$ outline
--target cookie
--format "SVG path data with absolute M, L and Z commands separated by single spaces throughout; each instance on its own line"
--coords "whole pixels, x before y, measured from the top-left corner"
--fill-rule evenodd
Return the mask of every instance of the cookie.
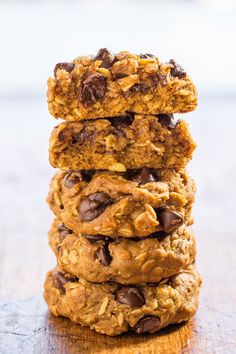
M 48 78 L 48 105 L 50 113 L 56 118 L 61 118 L 67 120 L 78 120 L 104 117 L 121 116 L 126 114 L 126 112 L 134 112 L 144 114 L 163 114 L 182 113 L 191 111 L 195 109 L 197 105 L 197 94 L 193 83 L 183 68 L 172 59 L 167 63 L 162 63 L 156 56 L 148 54 L 142 54 L 138 55 L 123 51 L 115 55 L 115 56 L 106 49 L 102 47 L 95 57 L 89 56 L 79 57 L 69 63 L 59 63 L 55 66 L 54 73 L 54 77 Z
M 50 138 L 50 144 L 49 155 L 52 166 L 64 170 L 109 170 L 122 172 L 128 169 L 139 169 L 144 167 L 164 169 L 178 169 L 185 166 L 191 158 L 196 145 L 191 136 L 186 122 L 177 120 L 171 115 L 161 114 L 157 116 L 137 114 L 130 114 L 123 117 L 116 117 L 105 119 L 90 120 L 81 122 L 64 122 L 58 125 L 53 131 Z
M 129 284 L 158 282 L 162 279 L 178 273 L 194 262 L 196 254 L 196 249 L 195 238 L 190 227 L 182 226 L 176 231 L 169 235 L 166 235 L 162 232 L 156 233 L 146 238 L 129 239 L 121 238 L 113 239 L 97 235 L 97 236 L 78 234 L 74 233 L 63 225 L 59 220 L 55 219 L 49 233 L 49 243 L 56 256 L 60 268 L 64 271 L 92 282 L 100 282 L 115 281 L 124 284 Z
M 117 335 L 130 330 L 139 334 L 146 333 L 154 333 L 171 324 L 186 321 L 194 315 L 198 306 L 198 300 L 199 288 L 201 284 L 201 278 L 195 267 L 190 267 L 180 273 L 155 284 L 144 284 L 125 286 L 112 282 L 104 284 L 94 283 L 88 282 L 82 278 L 79 279 L 63 273 L 57 268 L 48 273 L 45 285 L 45 299 L 51 311 L 54 315 L 67 317 L 72 321 L 91 328 L 100 333 L 112 336 Z
M 76 233 L 80 233 L 92 235 L 96 235 L 100 234 L 112 237 L 143 237 L 162 230 L 166 233 L 171 233 L 184 223 L 188 224 L 191 223 L 191 210 L 194 199 L 195 189 L 195 184 L 185 170 L 180 172 L 143 169 L 138 171 L 128 171 L 128 173 L 74 171 L 75 172 L 60 172 L 56 174 L 52 180 L 48 197 L 48 202 L 51 209 L 59 220 Z

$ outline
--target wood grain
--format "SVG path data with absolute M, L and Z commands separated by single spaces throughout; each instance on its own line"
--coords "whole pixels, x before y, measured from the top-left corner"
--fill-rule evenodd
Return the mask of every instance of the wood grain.
M 53 122 L 48 119 L 42 120 L 42 116 L 47 117 L 46 108 L 42 108 L 42 102 L 21 103 L 17 101 L 17 112 L 15 116 L 10 113 L 8 104 L 3 105 L 4 129 L 0 133 L 3 146 L 9 146 L 1 156 L 1 164 L 5 169 L 5 173 L 0 174 L 1 207 L 0 238 L 0 354 L 45 353 L 71 354 L 76 353 L 111 353 L 138 354 L 155 353 L 234 354 L 236 350 L 236 247 L 235 182 L 236 178 L 235 137 L 236 122 L 234 118 L 234 102 L 228 101 L 211 102 L 207 100 L 201 104 L 200 110 L 192 115 L 191 128 L 199 146 L 190 169 L 197 182 L 198 188 L 197 204 L 194 211 L 196 222 L 195 230 L 198 243 L 198 266 L 203 276 L 203 285 L 201 293 L 199 310 L 195 318 L 189 323 L 179 326 L 173 326 L 155 335 L 145 336 L 125 335 L 114 338 L 99 335 L 88 329 L 81 327 L 61 318 L 55 318 L 49 314 L 42 297 L 43 282 L 47 270 L 54 266 L 55 260 L 47 244 L 47 232 L 52 216 L 44 200 L 47 192 L 51 171 L 47 163 L 47 139 Z M 7 144 L 9 135 L 16 145 Z M 27 126 L 26 130 L 21 128 Z
M 48 313 L 47 308 L 42 298 L 42 285 L 45 273 L 52 265 L 53 261 L 48 249 L 44 235 L 37 235 L 28 239 L 24 243 L 24 236 L 12 235 L 1 246 L 1 250 L 5 249 L 4 266 L 1 275 L 0 327 L 0 353 L 4 354 L 11 353 L 58 353 L 62 354 L 87 353 L 136 353 L 197 353 L 235 353 L 236 343 L 236 278 L 230 268 L 235 264 L 235 254 L 236 240 L 230 244 L 231 235 L 226 233 L 222 241 L 222 235 L 214 234 L 215 246 L 213 251 L 210 238 L 204 235 L 204 239 L 200 239 L 201 256 L 199 258 L 199 265 L 204 278 L 199 311 L 196 317 L 190 322 L 183 325 L 172 326 L 156 335 L 138 336 L 133 334 L 120 336 L 116 338 L 100 335 L 86 328 L 81 327 L 65 319 L 55 317 Z M 31 253 L 30 262 L 22 263 L 22 255 L 18 250 L 20 246 L 22 254 Z M 16 252 L 12 254 L 12 248 L 8 245 L 16 245 Z M 220 268 L 216 266 L 221 262 Z

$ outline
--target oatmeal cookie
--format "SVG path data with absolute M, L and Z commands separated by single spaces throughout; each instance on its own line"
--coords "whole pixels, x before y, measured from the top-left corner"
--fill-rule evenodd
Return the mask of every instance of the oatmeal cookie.
M 82 278 L 79 279 L 63 272 L 57 268 L 48 273 L 45 285 L 45 299 L 51 311 L 54 315 L 67 317 L 72 321 L 91 328 L 100 333 L 114 336 L 130 330 L 139 334 L 146 333 L 154 333 L 170 324 L 186 321 L 194 315 L 198 306 L 198 300 L 199 288 L 201 284 L 201 278 L 194 266 L 189 268 L 156 284 L 144 284 L 124 286 L 113 282 L 102 284 L 88 282 Z
M 196 145 L 191 136 L 189 131 L 188 124 L 184 121 L 177 120 L 171 115 L 161 114 L 157 116 L 137 114 L 129 114 L 124 117 L 114 117 L 107 119 L 88 120 L 80 122 L 64 122 L 58 125 L 53 131 L 50 138 L 50 144 L 49 155 L 52 166 L 65 170 L 88 170 L 90 169 L 101 170 L 124 171 L 128 169 L 136 169 L 145 167 L 167 169 L 176 169 L 183 168 L 191 158 Z
M 197 104 L 197 94 L 193 83 L 183 68 L 172 59 L 167 63 L 161 63 L 159 59 L 155 56 L 150 54 L 134 54 L 124 51 L 114 55 L 104 48 L 99 50 L 96 56 L 84 56 L 76 58 L 71 63 L 65 62 L 59 63 L 55 66 L 54 73 L 54 77 L 48 78 L 48 104 L 50 113 L 56 118 L 60 118 L 68 120 L 76 120 L 125 115 L 128 112 L 134 112 L 144 114 L 163 114 L 182 113 L 191 111 L 195 109 Z
M 131 170 L 126 173 L 79 171 L 57 173 L 52 180 L 48 197 L 49 206 L 59 220 L 76 233 L 95 235 L 99 234 L 114 237 L 138 237 L 147 236 L 155 232 L 162 231 L 168 234 L 175 230 L 184 223 L 191 224 L 191 210 L 194 199 L 195 189 L 195 184 L 186 171 L 150 170 L 145 168 L 141 170 Z
M 129 239 L 121 237 L 114 239 L 98 235 L 75 234 L 58 221 L 60 220 L 55 219 L 49 233 L 49 243 L 55 254 L 59 265 L 62 270 L 78 277 L 82 277 L 88 281 L 100 283 L 110 281 L 115 281 L 124 284 L 129 284 L 158 282 L 162 279 L 178 273 L 194 262 L 196 254 L 196 249 L 195 238 L 190 227 L 182 226 L 176 231 L 169 235 L 167 235 L 162 232 L 158 232 L 146 238 L 135 238 Z

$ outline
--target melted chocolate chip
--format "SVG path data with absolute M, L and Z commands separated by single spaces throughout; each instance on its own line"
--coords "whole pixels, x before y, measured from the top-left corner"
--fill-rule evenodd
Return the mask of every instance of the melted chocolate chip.
M 84 237 L 88 240 L 92 242 L 102 241 L 103 240 L 105 236 L 101 235 L 93 235 L 83 234 L 83 238 Z
M 71 230 L 68 228 L 63 224 L 59 224 L 58 227 L 58 229 L 59 235 L 62 240 L 68 236 L 70 234 L 72 234 L 72 230 Z
M 131 179 L 141 185 L 144 184 L 151 182 L 156 182 L 157 180 L 156 176 L 155 176 L 152 174 L 150 169 L 145 167 L 146 168 L 142 168 L 140 172 L 135 176 Z
M 65 277 L 64 273 L 58 272 L 56 273 L 55 273 L 53 282 L 55 287 L 60 290 L 61 294 L 65 294 L 65 290 L 64 285 L 69 282 L 74 282 L 78 280 L 78 278 L 74 277 Z
M 140 58 L 142 59 L 146 59 L 155 58 L 155 55 L 146 53 L 144 54 L 140 54 Z
M 160 329 L 161 323 L 160 318 L 155 316 L 149 315 L 147 315 L 139 320 L 134 329 L 135 332 L 139 334 L 146 333 L 155 333 Z
M 92 242 L 96 242 L 100 241 L 111 242 L 109 241 L 113 239 L 111 239 L 108 237 L 101 235 L 93 235 L 83 234 L 83 238 L 84 236 L 88 241 Z
M 159 82 L 162 87 L 166 85 L 167 83 L 166 75 L 159 74 L 158 77 L 159 75 Z
M 159 232 L 156 232 L 146 237 L 147 238 L 140 237 L 141 240 L 146 239 L 158 239 L 159 242 L 161 242 L 166 236 L 165 232 L 161 231 L 157 231 Z
M 134 119 L 134 115 L 131 113 L 128 114 L 124 116 L 118 117 L 113 117 L 108 120 L 111 122 L 112 126 L 116 127 L 117 129 L 121 128 L 125 128 L 132 124 Z
M 103 61 L 102 62 L 100 66 L 102 68 L 107 68 L 111 67 L 116 60 L 115 59 L 112 53 L 109 52 L 108 49 L 105 48 L 101 48 L 98 52 L 94 59 L 95 60 Z
M 112 237 L 114 238 L 103 236 L 105 235 L 93 235 L 83 234 L 83 238 L 84 237 L 89 241 L 92 243 L 97 242 L 114 243 L 118 243 L 122 241 L 123 240 L 127 240 L 127 238 L 121 237 Z M 139 241 L 143 241 L 147 239 L 158 239 L 159 242 L 163 240 L 166 236 L 166 233 L 163 231 L 159 231 L 154 233 L 153 233 L 148 236 L 144 237 L 134 237 L 130 238 L 130 241 L 138 242 Z
M 147 283 L 148 286 L 152 287 L 156 287 L 160 284 L 158 283 L 153 282 L 151 283 Z
M 107 266 L 111 263 L 112 259 L 112 258 L 109 251 L 108 244 L 103 244 L 105 245 L 100 246 L 96 254 L 98 260 L 99 260 L 102 265 Z
M 154 73 L 149 75 L 149 80 L 150 78 L 152 88 L 154 88 L 155 89 L 161 81 L 160 76 L 158 73 Z
M 89 182 L 91 181 L 92 177 L 94 174 L 94 170 L 83 170 L 79 172 L 70 171 L 64 178 L 64 186 L 68 188 L 72 188 L 72 187 L 80 182 L 84 181 Z
M 144 237 L 134 237 L 130 238 L 130 241 L 136 241 L 134 242 L 143 241 L 149 239 L 158 239 L 159 242 L 163 240 L 166 236 L 166 233 L 163 231 L 159 231 L 154 233 L 153 233 L 148 236 Z M 119 240 L 119 241 L 123 239 L 122 237 L 118 237 L 117 240 Z M 114 240 L 116 240 L 115 238 Z
M 105 193 L 103 192 L 97 192 L 86 197 L 81 201 L 79 209 L 80 213 L 81 219 L 85 221 L 90 221 L 96 218 L 101 214 L 102 214 L 105 209 L 107 205 L 111 204 L 112 202 L 111 198 Z
M 54 69 L 54 76 L 56 76 L 56 73 L 58 69 L 62 69 L 70 73 L 74 68 L 76 66 L 72 63 L 63 62 L 61 63 L 56 64 L 55 68 Z
M 83 180 L 83 181 L 90 182 L 95 172 L 94 170 L 82 170 L 81 172 L 80 170 Z
M 140 169 L 130 169 L 132 170 L 128 170 L 123 174 L 124 178 L 129 179 L 127 180 L 132 180 L 134 177 L 140 173 Z
M 135 84 L 131 87 L 129 91 L 133 93 L 139 92 L 143 93 L 147 92 L 148 88 L 146 85 L 142 84 L 139 84 L 137 83 Z
M 129 305 L 132 307 L 140 307 L 144 305 L 145 304 L 145 300 L 143 296 L 143 295 L 139 289 L 133 286 L 122 286 L 118 291 L 116 295 L 116 298 L 120 303 Z
M 80 144 L 84 144 L 86 142 L 92 143 L 95 134 L 94 131 L 83 128 L 79 133 L 74 133 L 72 136 L 72 144 L 76 144 L 76 143 Z
M 95 72 L 96 73 L 91 73 L 87 75 L 81 85 L 81 89 L 79 93 L 79 97 L 80 101 L 84 104 L 85 108 L 91 105 L 100 100 L 102 100 L 106 92 L 107 86 L 107 80 L 104 76 L 99 73 Z
M 155 90 L 155 89 L 158 85 L 163 86 L 165 86 L 167 82 L 166 79 L 166 75 L 163 75 L 159 73 L 153 73 L 148 76 L 149 79 L 151 84 L 151 88 Z
M 183 223 L 183 219 L 182 215 L 177 212 L 171 210 L 166 208 L 167 209 L 161 209 L 157 210 L 157 216 L 160 223 L 162 227 L 164 232 L 168 234 L 173 232 L 180 227 Z
M 158 114 L 158 120 L 164 128 L 165 127 L 173 129 L 175 128 L 178 122 L 179 121 L 175 120 L 174 116 L 171 114 Z
M 61 130 L 58 134 L 58 140 L 63 143 L 68 141 L 71 137 L 71 131 L 67 128 L 65 128 Z
M 65 187 L 67 188 L 71 188 L 73 187 L 80 182 L 84 181 L 83 180 L 82 175 L 80 173 L 76 174 L 73 172 L 68 173 L 64 178 L 64 181 L 63 182 Z
M 118 73 L 114 75 L 113 74 L 113 79 L 116 80 L 124 78 L 128 76 L 128 74 L 122 73 Z
M 172 67 L 170 72 L 173 77 L 183 78 L 186 77 L 187 74 L 186 73 L 182 66 L 178 65 L 175 60 L 171 59 L 170 62 L 174 67 L 173 68 Z

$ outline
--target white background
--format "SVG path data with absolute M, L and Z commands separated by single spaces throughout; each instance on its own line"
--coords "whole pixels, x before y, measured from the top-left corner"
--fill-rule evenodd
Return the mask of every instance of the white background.
M 124 49 L 136 52 L 149 52 L 157 54 L 164 60 L 174 57 L 191 73 L 201 93 L 208 95 L 218 94 L 231 95 L 236 88 L 236 55 L 235 44 L 236 22 L 236 1 L 224 0 L 206 0 L 201 1 L 187 0 L 163 1 L 153 0 L 107 0 L 93 1 L 89 0 L 79 1 L 14 1 L 0 1 L 1 64 L 1 74 L 0 93 L 2 97 L 9 94 L 38 96 L 45 91 L 45 80 L 52 71 L 54 64 L 59 61 L 72 59 L 81 54 L 95 53 L 98 48 L 106 46 L 115 52 Z

